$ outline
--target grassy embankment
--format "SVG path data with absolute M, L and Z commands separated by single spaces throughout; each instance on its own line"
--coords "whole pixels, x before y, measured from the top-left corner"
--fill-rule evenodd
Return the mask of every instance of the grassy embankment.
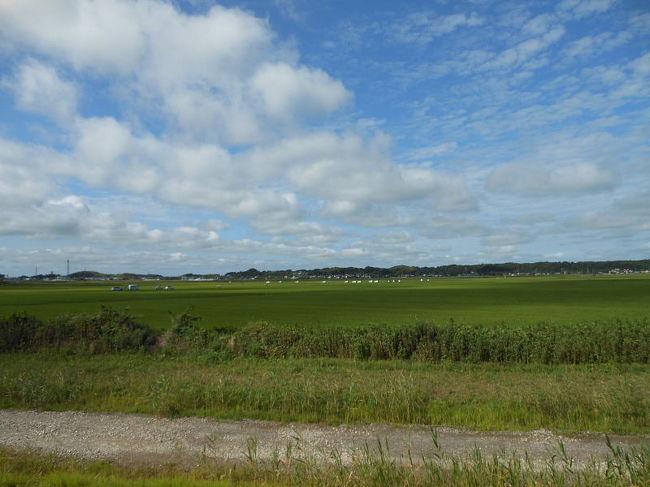
M 0 407 L 115 412 L 132 412 L 167 415 L 193 415 L 220 418 L 250 418 L 289 421 L 341 423 L 368 422 L 410 423 L 452 426 L 483 430 L 528 430 L 542 428 L 558 430 L 650 433 L 650 369 L 642 364 L 602 364 L 580 365 L 432 363 L 407 361 L 355 361 L 336 359 L 303 359 L 265 360 L 240 358 L 206 365 L 190 354 L 169 358 L 142 354 L 70 355 L 44 353 L 0 355 Z
M 0 320 L 0 350 L 10 352 L 0 355 L 0 407 L 140 412 L 173 415 L 182 414 L 237 418 L 246 417 L 286 420 L 340 422 L 373 421 L 459 426 L 481 429 L 526 429 L 543 428 L 621 432 L 648 432 L 650 405 L 650 327 L 647 321 L 583 324 L 572 327 L 545 324 L 516 328 L 421 324 L 413 327 L 325 328 L 292 328 L 261 325 L 226 334 L 199 329 L 191 315 L 180 315 L 174 328 L 162 334 L 136 322 L 129 316 L 108 308 L 94 314 L 66 316 L 50 323 L 19 315 Z

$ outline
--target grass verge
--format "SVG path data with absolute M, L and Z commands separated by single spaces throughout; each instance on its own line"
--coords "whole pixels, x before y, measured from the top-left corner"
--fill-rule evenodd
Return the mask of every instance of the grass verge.
M 435 363 L 411 361 L 358 361 L 338 359 L 266 359 L 240 358 L 212 363 L 213 356 L 188 353 L 173 357 L 136 353 L 91 355 L 40 352 L 28 354 L 0 354 L 0 408 L 146 413 L 171 416 L 186 415 L 239 419 L 243 418 L 326 423 L 380 422 L 453 426 L 482 430 L 529 430 L 543 428 L 565 431 L 591 431 L 619 433 L 650 433 L 650 367 L 643 364 L 597 364 L 581 365 Z

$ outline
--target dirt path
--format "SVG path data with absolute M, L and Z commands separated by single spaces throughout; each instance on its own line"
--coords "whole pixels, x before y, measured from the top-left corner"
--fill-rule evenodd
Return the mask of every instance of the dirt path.
M 262 460 L 269 459 L 274 451 L 284 455 L 289 444 L 294 456 L 326 457 L 334 451 L 340 452 L 342 460 L 347 463 L 361 454 L 365 445 L 376 450 L 378 439 L 388 446 L 389 457 L 405 460 L 409 452 L 414 460 L 418 461 L 437 452 L 430 429 L 422 427 L 399 427 L 383 424 L 331 426 L 308 424 L 290 424 L 260 421 L 219 421 L 197 418 L 169 419 L 137 415 L 72 412 L 47 412 L 0 410 L 0 447 L 58 453 L 88 459 L 107 459 L 123 463 L 156 465 L 172 462 L 190 465 L 199 462 L 203 456 L 220 461 L 245 461 L 251 452 Z M 477 448 L 485 455 L 506 451 L 520 455 L 527 451 L 534 465 L 542 466 L 557 450 L 558 442 L 562 441 L 568 454 L 575 459 L 576 466 L 584 465 L 591 457 L 600 458 L 609 453 L 603 435 L 591 434 L 564 436 L 542 430 L 531 432 L 476 432 L 438 428 L 438 440 L 441 451 L 464 458 Z M 650 435 L 640 436 L 611 436 L 612 443 L 625 448 L 650 444 Z

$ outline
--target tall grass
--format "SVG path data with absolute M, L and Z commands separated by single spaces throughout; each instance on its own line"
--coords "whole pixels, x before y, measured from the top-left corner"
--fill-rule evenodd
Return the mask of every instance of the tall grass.
M 451 322 L 447 324 L 422 323 L 404 327 L 372 326 L 352 328 L 322 327 L 290 327 L 261 323 L 232 332 L 201 329 L 197 325 L 198 318 L 187 312 L 173 317 L 173 328 L 163 333 L 141 324 L 128 314 L 104 306 L 98 313 L 67 315 L 45 322 L 24 314 L 16 314 L 0 319 L 0 352 L 18 352 L 49 348 L 65 348 L 96 353 L 124 351 L 156 350 L 168 355 L 189 350 L 200 350 L 222 359 L 237 357 L 276 358 L 342 358 L 362 360 L 402 360 L 566 364 L 601 363 L 650 363 L 650 320 L 602 322 L 586 322 L 569 325 L 546 323 L 518 327 L 467 325 Z
M 245 418 L 287 421 L 339 423 L 377 422 L 442 425 L 484 430 L 526 430 L 544 428 L 567 431 L 591 431 L 625 433 L 650 433 L 650 368 L 639 364 L 569 365 L 464 363 L 452 362 L 437 364 L 413 361 L 354 361 L 339 359 L 290 359 L 276 360 L 241 358 L 212 364 L 210 356 L 185 354 L 176 357 L 142 354 L 69 355 L 51 352 L 0 356 L 0 408 L 133 412 L 171 416 L 179 415 L 239 419 Z
M 637 321 L 593 322 L 576 324 L 571 326 L 546 323 L 521 327 L 469 326 L 452 322 L 444 325 L 422 323 L 409 327 L 404 327 L 320 328 L 279 327 L 264 323 L 236 331 L 230 341 L 232 350 L 236 355 L 269 358 L 308 357 L 329 357 L 374 360 L 412 359 L 432 361 L 506 362 L 561 364 L 600 363 L 608 362 L 629 363 L 650 363 L 650 321 Z

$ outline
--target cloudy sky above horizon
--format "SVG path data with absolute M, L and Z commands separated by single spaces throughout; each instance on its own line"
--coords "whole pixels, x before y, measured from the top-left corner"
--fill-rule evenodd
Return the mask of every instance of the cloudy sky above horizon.
M 67 258 L 72 271 L 183 273 L 338 266 L 377 266 L 553 260 L 641 259 L 650 256 L 650 5 L 646 0 L 474 1 L 253 0 L 0 0 L 0 274 L 64 273 Z

